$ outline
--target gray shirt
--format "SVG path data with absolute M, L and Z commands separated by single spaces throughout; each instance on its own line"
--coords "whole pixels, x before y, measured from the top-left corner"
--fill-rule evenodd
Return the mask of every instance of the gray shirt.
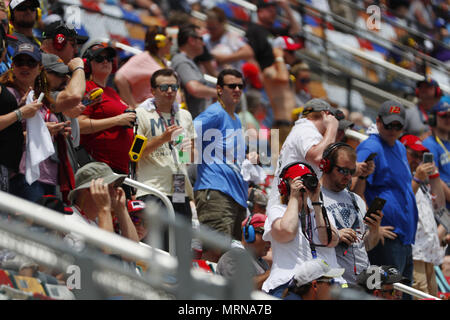
M 181 86 L 184 90 L 186 102 L 188 109 L 191 114 L 193 119 L 199 114 L 204 111 L 207 105 L 207 102 L 205 98 L 197 98 L 189 94 L 186 89 L 186 84 L 190 81 L 198 81 L 203 84 L 208 85 L 201 71 L 194 61 L 187 57 L 185 53 L 181 52 L 174 55 L 171 62 L 171 66 L 178 74 L 180 78 Z
M 415 107 L 413 108 L 407 108 L 406 110 L 405 127 L 405 133 L 406 133 L 418 136 L 430 130 L 430 128 L 428 124 L 426 124 L 426 120 L 427 120 L 419 109 L 419 107 Z

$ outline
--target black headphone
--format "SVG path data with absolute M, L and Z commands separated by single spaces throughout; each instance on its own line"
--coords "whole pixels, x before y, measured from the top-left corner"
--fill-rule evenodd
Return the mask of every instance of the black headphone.
M 338 148 L 346 146 L 351 148 L 351 146 L 345 143 L 341 142 L 331 143 L 324 151 L 320 162 L 319 167 L 324 173 L 328 173 L 331 172 L 335 165 L 334 161 L 332 160 L 331 156 Z
M 289 183 L 284 177 L 289 168 L 293 167 L 293 166 L 301 164 L 308 168 L 313 175 L 316 176 L 314 169 L 308 164 L 303 162 L 294 162 L 285 166 L 282 170 L 279 176 L 280 180 L 278 187 L 279 193 L 282 195 L 289 195 L 290 193 L 290 188 Z

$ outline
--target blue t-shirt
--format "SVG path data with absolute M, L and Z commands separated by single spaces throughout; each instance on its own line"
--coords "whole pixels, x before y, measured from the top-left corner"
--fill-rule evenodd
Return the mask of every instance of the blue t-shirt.
M 240 172 L 242 163 L 245 158 L 245 141 L 239 116 L 235 113 L 234 121 L 218 102 L 211 105 L 194 119 L 194 125 L 197 136 L 196 146 L 202 149 L 197 151 L 201 157 L 201 162 L 197 167 L 197 176 L 193 191 L 208 189 L 212 189 L 220 191 L 230 196 L 239 204 L 245 208 L 247 207 L 248 189 L 248 184 L 243 178 Z
M 406 155 L 406 149 L 403 144 L 397 140 L 394 146 L 390 146 L 385 142 L 381 138 L 378 134 L 371 134 L 368 139 L 362 142 L 357 148 L 357 161 L 362 162 L 374 151 L 378 155 L 374 158 L 375 166 L 375 171 L 367 179 L 367 183 L 365 191 L 365 196 L 368 206 L 376 196 L 380 197 L 387 200 L 385 205 L 382 211 L 384 216 L 381 222 L 381 226 L 392 226 L 400 241 L 405 245 L 414 243 L 418 220 L 418 212 L 416 204 L 415 196 L 412 189 L 412 177 Z
M 430 150 L 431 154 L 433 152 L 435 164 L 437 165 L 440 175 L 441 180 L 442 180 L 449 185 L 450 183 L 450 157 L 448 153 L 444 149 L 436 140 L 434 136 L 430 136 L 423 141 L 423 145 Z M 450 142 L 443 140 L 441 140 L 447 150 L 450 150 Z

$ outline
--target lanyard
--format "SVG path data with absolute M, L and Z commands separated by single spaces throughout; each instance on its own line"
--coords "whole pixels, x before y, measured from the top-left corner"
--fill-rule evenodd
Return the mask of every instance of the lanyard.
M 178 172 L 181 172 L 177 158 L 176 151 L 172 146 L 172 142 L 168 142 L 168 145 L 170 150 L 172 154 L 172 156 Z M 163 123 L 165 130 L 167 130 L 168 129 L 168 125 L 167 125 L 165 120 L 160 111 L 156 108 L 155 109 Z M 172 107 L 171 112 L 171 118 L 170 122 L 172 126 L 173 125 L 175 124 L 175 113 Z
M 439 137 L 437 135 L 435 136 L 436 140 L 439 144 L 444 150 L 448 158 L 450 156 L 449 153 L 449 152 Z

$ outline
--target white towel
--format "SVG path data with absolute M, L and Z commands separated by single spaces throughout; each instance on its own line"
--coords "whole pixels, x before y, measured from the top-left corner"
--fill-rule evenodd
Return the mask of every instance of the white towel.
M 50 133 L 43 119 L 41 112 L 36 112 L 34 117 L 26 119 L 27 136 L 26 147 L 26 170 L 25 175 L 27 183 L 30 185 L 37 180 L 40 176 L 39 164 L 50 156 L 55 153 L 55 151 Z M 31 103 L 34 99 L 34 91 L 32 90 L 27 97 L 26 104 Z
M 252 164 L 250 160 L 246 159 L 245 159 L 242 164 L 241 169 L 241 173 L 245 181 L 251 181 L 255 183 L 256 184 L 262 184 L 264 183 L 267 176 L 267 175 L 262 167 L 258 165 Z

